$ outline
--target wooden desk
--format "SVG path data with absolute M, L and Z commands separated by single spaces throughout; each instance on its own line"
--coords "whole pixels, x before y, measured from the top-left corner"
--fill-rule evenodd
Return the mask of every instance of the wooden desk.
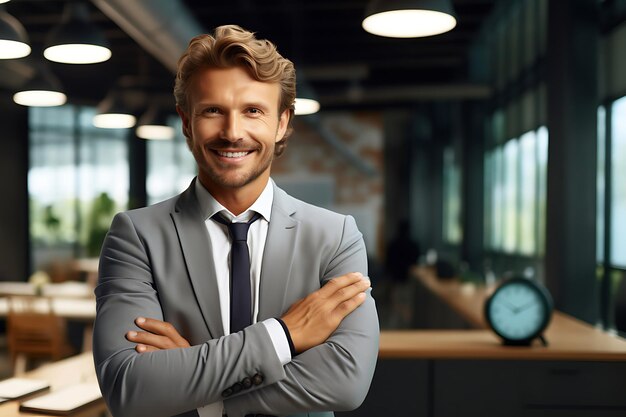
M 545 347 L 538 343 L 530 347 L 503 346 L 499 338 L 489 330 L 425 330 L 385 331 L 381 332 L 379 357 L 386 359 L 391 358 L 434 359 L 476 359 L 499 360 L 544 360 L 567 361 L 617 361 L 626 362 L 626 341 L 597 330 L 576 324 L 567 329 L 570 319 L 564 318 L 565 327 L 552 326 L 546 337 L 550 345 Z
M 495 287 L 490 288 L 451 279 L 440 280 L 428 268 L 415 268 L 415 278 L 430 294 L 443 302 L 452 311 L 469 324 L 472 330 L 436 330 L 386 331 L 381 333 L 380 358 L 429 358 L 474 359 L 560 360 L 595 361 L 626 361 L 626 340 L 602 331 L 559 311 L 555 311 L 545 335 L 549 344 L 546 348 L 538 343 L 530 347 L 519 347 L 503 346 L 499 338 L 489 329 L 484 317 L 484 303 Z
M 95 298 L 75 298 L 53 297 L 47 297 L 50 301 L 49 305 L 48 300 L 42 297 L 42 307 L 43 311 L 49 311 L 47 306 L 51 306 L 53 312 L 57 315 L 66 319 L 88 323 L 92 323 L 96 315 L 96 302 Z M 0 317 L 6 317 L 9 310 L 9 301 L 8 297 L 0 297 Z
M 414 276 L 418 283 L 443 302 L 471 326 L 475 328 L 487 328 L 483 313 L 485 300 L 493 292 L 494 287 L 489 288 L 469 283 L 461 283 L 455 279 L 439 279 L 431 269 L 424 267 L 418 267 L 413 270 Z
M 42 286 L 42 295 L 49 297 L 78 298 L 93 298 L 94 294 L 93 290 L 94 286 L 88 283 L 76 281 L 68 281 L 60 283 L 49 283 Z M 35 286 L 28 282 L 0 281 L 0 296 L 25 295 L 36 295 L 36 290 Z
M 417 270 L 415 281 L 420 299 L 413 302 L 423 304 L 425 315 L 447 314 L 456 318 L 450 321 L 461 326 L 444 330 L 432 328 L 381 332 L 378 364 L 367 399 L 358 410 L 344 414 L 350 417 L 394 417 L 417 416 L 444 417 L 489 417 L 496 416 L 519 417 L 622 417 L 626 415 L 626 341 L 595 328 L 561 312 L 555 312 L 545 335 L 550 345 L 545 347 L 538 343 L 530 347 L 503 346 L 499 338 L 488 328 L 483 316 L 484 302 L 493 289 L 466 284 L 453 280 L 438 280 L 429 270 Z
M 50 392 L 75 384 L 83 382 L 91 382 L 96 381 L 95 369 L 91 352 L 86 352 L 75 356 L 42 366 L 35 370 L 28 372 L 21 377 L 25 378 L 45 380 L 51 384 Z M 0 416 L 5 417 L 48 417 L 49 415 L 39 413 L 38 414 L 19 412 L 19 403 L 24 400 L 15 400 L 0 405 Z M 69 414 L 70 417 L 94 417 L 99 415 L 107 410 L 103 398 L 97 402 L 86 407 L 75 413 Z M 44 395 L 45 393 L 37 394 L 38 395 Z

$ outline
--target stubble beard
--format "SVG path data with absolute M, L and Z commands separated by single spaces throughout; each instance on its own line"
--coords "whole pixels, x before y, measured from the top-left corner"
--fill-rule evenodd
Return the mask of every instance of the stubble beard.
M 246 172 L 236 173 L 234 175 L 228 170 L 222 173 L 208 167 L 204 171 L 210 181 L 217 186 L 223 188 L 238 188 L 243 187 L 253 182 L 257 179 L 270 168 L 274 158 L 273 149 L 269 149 L 258 164 Z

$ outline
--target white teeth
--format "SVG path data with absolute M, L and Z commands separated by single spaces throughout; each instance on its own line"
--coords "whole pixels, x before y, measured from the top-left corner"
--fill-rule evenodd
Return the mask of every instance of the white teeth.
M 218 154 L 223 157 L 232 158 L 237 158 L 246 156 L 249 152 L 229 152 L 217 151 Z

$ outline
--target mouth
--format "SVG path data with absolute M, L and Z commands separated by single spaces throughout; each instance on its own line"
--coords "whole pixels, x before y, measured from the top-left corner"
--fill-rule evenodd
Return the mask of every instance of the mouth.
M 247 160 L 249 156 L 255 152 L 255 149 L 232 149 L 228 150 L 224 149 L 214 149 L 216 148 L 210 150 L 217 158 L 217 159 L 223 163 L 230 164 L 237 164 L 242 163 Z
M 215 153 L 220 157 L 233 159 L 242 158 L 253 152 L 251 151 L 228 151 L 214 150 Z

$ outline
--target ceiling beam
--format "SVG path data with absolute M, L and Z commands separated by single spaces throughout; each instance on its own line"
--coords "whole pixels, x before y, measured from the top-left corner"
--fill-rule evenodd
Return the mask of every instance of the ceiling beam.
M 318 98 L 322 106 L 340 106 L 345 105 L 401 103 L 423 101 L 458 100 L 480 100 L 490 98 L 492 91 L 491 87 L 485 84 L 479 84 L 465 83 L 467 84 L 419 85 L 395 86 L 362 89 L 356 93 L 348 91 L 335 94 L 320 94 Z
M 95 5 L 141 46 L 172 72 L 176 71 L 177 60 L 184 51 L 190 39 L 195 36 L 205 32 L 181 0 L 91 0 Z

